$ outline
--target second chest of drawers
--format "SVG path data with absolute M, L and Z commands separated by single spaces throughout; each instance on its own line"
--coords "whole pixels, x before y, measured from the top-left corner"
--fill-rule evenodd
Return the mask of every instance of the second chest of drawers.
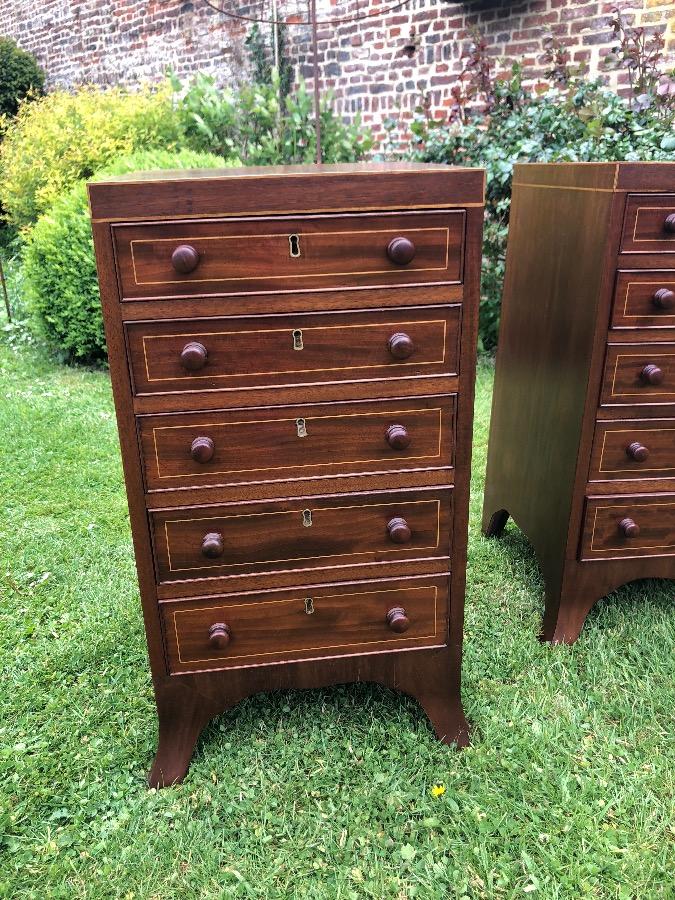
M 577 638 L 592 604 L 624 583 L 642 578 L 675 578 L 675 163 L 558 164 L 516 166 L 486 485 L 484 528 L 488 534 L 499 534 L 510 513 L 535 546 L 546 586 L 545 639 L 570 642 Z
M 152 672 L 160 722 L 159 750 L 149 780 L 157 786 L 183 778 L 199 731 L 209 719 L 255 691 L 370 680 L 416 695 L 443 741 L 465 743 L 468 735 L 459 693 L 483 182 L 482 172 L 434 166 L 376 165 L 213 172 L 92 184 L 90 190 L 102 298 Z

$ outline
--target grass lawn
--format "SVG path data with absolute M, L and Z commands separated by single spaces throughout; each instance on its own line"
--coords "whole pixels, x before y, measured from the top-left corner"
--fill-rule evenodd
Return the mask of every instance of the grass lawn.
M 594 609 L 576 646 L 545 647 L 536 640 L 542 609 L 540 577 L 530 547 L 511 524 L 502 542 L 487 542 L 478 533 L 493 372 L 486 364 L 479 373 L 465 644 L 464 701 L 474 728 L 472 747 L 459 753 L 437 742 L 415 701 L 371 685 L 260 696 L 242 703 L 206 730 L 184 786 L 149 792 L 144 781 L 156 741 L 156 729 L 108 375 L 67 369 L 38 356 L 0 346 L 0 497 L 0 896 L 12 898 L 410 898 L 617 898 L 649 900 L 674 896 L 675 608 L 672 583 L 640 583 L 621 590 Z M 434 783 L 445 784 L 444 795 L 432 796 Z

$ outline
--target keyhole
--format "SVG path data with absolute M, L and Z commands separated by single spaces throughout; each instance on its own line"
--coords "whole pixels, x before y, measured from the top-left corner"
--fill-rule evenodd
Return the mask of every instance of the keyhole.
M 304 509 L 302 513 L 302 523 L 304 527 L 312 527 L 312 511 L 308 509 Z
M 309 615 L 313 614 L 315 610 L 313 602 L 313 598 L 309 597 L 304 599 L 305 613 Z
M 301 329 L 296 329 L 292 331 L 293 341 L 293 350 L 302 350 L 304 346 L 303 341 L 303 335 Z
M 296 425 L 297 435 L 299 438 L 303 438 L 307 436 L 307 431 L 306 420 L 303 418 L 296 418 Z
M 300 245 L 300 239 L 298 234 L 291 234 L 289 237 L 289 244 L 290 254 L 291 258 L 298 258 L 301 256 Z

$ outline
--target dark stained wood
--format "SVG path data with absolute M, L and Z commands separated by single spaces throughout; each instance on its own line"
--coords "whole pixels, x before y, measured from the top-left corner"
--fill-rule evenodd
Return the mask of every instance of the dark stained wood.
M 675 326 L 675 270 L 669 271 L 622 271 L 618 273 L 612 320 L 612 327 L 617 328 L 671 327 Z
M 90 202 L 93 221 L 120 222 L 138 220 L 187 218 L 230 215 L 258 215 L 380 210 L 392 210 L 484 206 L 484 170 L 411 163 L 368 163 L 313 166 L 254 167 L 232 169 L 143 173 L 139 176 L 115 177 L 90 190 Z
M 661 478 L 675 478 L 675 419 L 649 421 L 641 420 L 619 420 L 597 424 L 591 457 L 589 481 Z
M 482 226 L 483 172 L 413 164 L 389 164 L 144 175 L 90 186 L 96 254 L 141 595 L 159 722 L 159 743 L 149 782 L 157 787 L 183 780 L 199 731 L 212 718 L 247 696 L 265 690 L 319 687 L 358 679 L 376 682 L 416 696 L 427 713 L 440 740 L 461 746 L 468 742 L 468 728 L 461 705 L 460 682 L 472 410 Z M 429 209 L 452 223 L 462 220 L 461 251 L 455 259 L 463 282 L 405 283 L 419 259 L 399 267 L 381 255 L 393 272 L 387 284 L 367 286 L 367 277 L 353 277 L 353 284 L 333 289 L 318 282 L 316 288 L 299 290 L 290 279 L 278 279 L 268 293 L 228 292 L 220 285 L 211 296 L 193 286 L 204 261 L 201 253 L 192 274 L 175 274 L 190 289 L 186 297 L 121 301 L 120 263 L 114 245 L 117 228 L 137 227 L 139 240 L 170 230 L 172 239 L 190 236 L 182 227 L 203 224 L 211 234 L 217 218 L 264 233 L 262 216 L 286 215 L 304 224 L 315 213 L 339 213 L 341 221 L 359 219 L 358 213 L 395 212 L 386 221 L 428 220 Z M 454 436 L 449 422 L 441 424 L 441 467 L 435 463 L 402 469 L 350 472 L 354 465 L 336 465 L 321 477 L 276 481 L 268 479 L 146 492 L 139 438 L 145 413 L 163 425 L 204 420 L 202 412 L 245 422 L 296 405 L 312 430 L 312 415 L 332 403 L 373 413 L 378 399 L 422 413 L 434 403 L 454 406 Z M 353 520 L 333 530 L 334 547 L 355 551 L 349 564 L 156 583 L 151 521 L 188 516 L 200 506 L 216 519 L 224 510 L 287 509 L 302 514 L 307 496 L 315 499 L 312 510 L 349 503 L 356 491 L 373 504 L 387 498 L 436 495 L 444 500 L 437 556 L 415 556 L 415 515 L 404 505 L 378 520 L 385 551 L 370 553 L 354 534 Z M 375 620 L 363 620 L 360 645 L 340 651 L 287 651 L 279 645 L 275 663 L 265 654 L 253 664 L 187 673 L 170 670 L 168 620 L 171 610 L 195 606 L 245 605 L 257 629 L 263 621 L 254 610 L 287 594 L 303 600 L 302 622 L 319 619 L 314 598 L 329 589 L 331 594 L 383 591 L 391 596 Z M 203 344 L 200 337 L 214 326 L 227 333 L 276 327 L 294 342 L 296 329 L 310 329 L 331 323 L 340 331 L 355 322 L 387 327 L 374 350 L 376 369 L 356 341 L 322 345 L 314 374 L 299 378 L 293 362 L 286 381 L 259 340 L 242 354 Z M 147 374 L 138 364 L 143 334 L 177 338 L 169 382 L 156 393 L 150 383 L 133 396 L 131 359 L 137 388 Z M 437 589 L 440 602 L 432 647 L 414 638 L 419 621 L 413 586 Z M 225 616 L 208 621 L 205 639 L 210 652 L 226 653 L 241 638 Z M 226 533 L 203 530 L 197 550 L 201 563 L 227 561 Z M 185 449 L 187 466 L 211 466 L 209 434 L 194 433 Z M 305 232 L 288 232 L 288 218 L 277 234 L 285 234 L 288 263 L 304 263 Z M 387 525 L 398 516 L 411 526 L 411 541 L 398 545 L 389 539 Z M 393 352 L 388 341 L 400 331 L 414 346 L 407 357 Z M 201 369 L 186 369 L 179 357 L 189 342 L 201 343 L 206 353 L 187 351 Z M 333 374 L 359 352 L 362 368 L 347 378 Z M 213 374 L 219 351 L 225 379 L 198 381 L 199 374 Z M 408 429 L 411 452 L 421 438 L 412 426 L 399 420 L 391 423 Z M 385 635 L 381 650 L 365 640 L 376 627 Z M 302 350 L 284 348 L 285 361 L 308 352 L 304 332 Z M 426 322 L 439 320 L 445 336 L 424 332 Z M 256 358 L 264 367 L 258 382 L 248 379 Z M 385 443 L 385 428 L 381 429 L 382 452 L 394 456 L 401 453 Z M 256 451 L 258 434 L 240 456 Z M 216 557 L 202 556 L 201 544 L 208 534 L 207 551 Z M 369 608 L 367 603 L 354 608 L 358 619 Z M 315 605 L 314 613 L 304 611 L 308 597 Z M 453 470 L 444 464 L 454 451 Z M 407 618 L 408 631 L 395 631 Z M 213 441 L 214 460 L 221 443 Z M 391 237 L 408 235 L 404 228 Z
M 653 343 L 615 345 L 610 343 L 607 348 L 607 356 L 604 371 L 601 404 L 606 405 L 622 404 L 675 403 L 675 344 Z
M 668 220 L 675 210 L 675 194 L 658 195 L 660 194 L 651 194 L 629 195 L 627 201 L 621 251 L 625 253 L 675 253 L 675 231 L 668 228 Z
M 451 537 L 451 491 L 413 492 L 395 494 L 312 497 L 256 504 L 187 508 L 151 512 L 156 557 L 158 582 L 180 581 L 252 574 L 383 563 L 423 557 L 448 557 Z M 410 538 L 403 544 L 401 531 L 388 524 L 398 517 L 404 519 Z
M 113 226 L 122 300 L 222 293 L 239 294 L 277 291 L 282 284 L 286 290 L 376 285 L 416 284 L 430 282 L 460 282 L 462 278 L 462 248 L 465 226 L 464 211 L 366 214 L 351 216 L 308 216 L 301 218 L 242 218 L 231 220 L 197 220 L 171 223 Z
M 397 472 L 425 467 L 452 468 L 455 402 L 453 395 L 391 401 L 296 406 L 140 417 L 138 423 L 147 490 L 160 490 L 251 482 L 326 477 L 340 473 Z
M 155 394 L 179 391 L 210 391 L 247 388 L 271 385 L 278 386 L 382 378 L 400 378 L 457 373 L 461 316 L 461 306 L 430 309 L 321 315 L 251 318 L 140 322 L 127 324 L 130 357 L 136 394 Z M 414 343 L 414 351 L 406 359 L 397 359 L 389 350 L 389 339 L 404 328 Z M 192 352 L 206 358 L 191 370 L 184 362 L 185 347 L 203 347 Z M 189 401 L 197 405 L 199 397 Z
M 669 286 L 673 263 L 661 251 L 671 246 L 656 233 L 657 214 L 640 219 L 637 238 L 650 234 L 646 244 L 632 242 L 638 208 L 655 205 L 661 228 L 669 198 L 657 195 L 627 196 L 626 190 L 647 188 L 651 172 L 656 190 L 675 189 L 675 165 L 617 164 L 520 165 L 516 167 L 489 453 L 483 524 L 484 533 L 495 537 L 502 532 L 510 513 L 532 542 L 544 577 L 546 606 L 542 637 L 555 642 L 576 640 L 592 604 L 622 584 L 640 578 L 675 578 L 675 565 L 670 551 L 646 545 L 658 531 L 667 543 L 673 535 L 670 514 L 652 517 L 658 500 L 647 499 L 649 514 L 642 509 L 643 493 L 673 492 L 674 443 L 661 430 L 675 414 L 674 374 L 670 354 L 675 348 L 672 326 L 652 301 L 655 291 Z M 589 550 L 597 513 L 596 545 Z M 661 368 L 663 377 L 658 385 L 658 373 L 648 366 Z
M 357 588 L 352 585 L 327 585 L 320 588 L 300 588 L 262 595 L 254 599 L 191 600 L 162 605 L 170 672 L 205 671 L 300 659 L 324 658 L 358 652 L 379 652 L 396 649 L 444 645 L 447 640 L 447 617 L 448 593 L 447 578 L 429 582 L 412 582 L 395 588 L 381 581 Z M 214 647 L 212 628 L 220 636 L 227 627 L 228 639 Z M 404 607 L 404 613 L 391 616 L 392 608 Z
M 587 503 L 583 530 L 581 558 L 588 560 L 675 555 L 675 494 L 661 494 L 653 497 L 610 497 L 590 498 Z

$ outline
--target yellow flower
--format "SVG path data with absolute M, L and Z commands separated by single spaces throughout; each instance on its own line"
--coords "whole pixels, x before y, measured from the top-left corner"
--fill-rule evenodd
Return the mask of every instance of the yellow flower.
M 436 784 L 432 787 L 431 792 L 432 796 L 437 797 L 442 796 L 446 791 L 446 787 L 442 784 Z

